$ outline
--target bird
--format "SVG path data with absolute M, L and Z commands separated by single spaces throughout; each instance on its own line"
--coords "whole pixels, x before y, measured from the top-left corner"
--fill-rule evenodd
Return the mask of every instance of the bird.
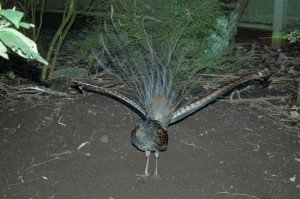
M 258 70 L 239 77 L 215 89 L 206 95 L 191 99 L 189 98 L 192 86 L 188 89 L 183 89 L 184 81 L 188 81 L 176 66 L 177 59 L 172 56 L 173 51 L 177 48 L 176 44 L 172 45 L 166 53 L 162 53 L 162 51 L 155 51 L 147 33 L 143 27 L 146 46 L 139 46 L 134 43 L 129 41 L 125 34 L 120 34 L 118 29 L 113 22 L 114 29 L 117 29 L 118 34 L 111 34 L 105 24 L 106 35 L 100 34 L 101 45 L 105 56 L 99 57 L 96 50 L 92 51 L 99 66 L 109 75 L 113 77 L 116 82 L 125 84 L 124 89 L 119 90 L 106 88 L 99 86 L 76 80 L 71 81 L 73 85 L 81 90 L 91 91 L 110 96 L 120 101 L 132 109 L 142 117 L 137 122 L 131 134 L 131 141 L 133 146 L 146 154 L 146 166 L 143 174 L 137 178 L 147 178 L 152 174 L 148 171 L 150 154 L 154 153 L 156 161 L 155 171 L 152 176 L 156 179 L 161 179 L 158 173 L 158 160 L 161 151 L 167 150 L 169 140 L 168 135 L 168 127 L 177 123 L 191 115 L 212 102 L 229 91 L 242 84 L 256 80 L 263 82 L 267 82 L 272 73 L 268 70 Z M 115 43 L 116 48 L 113 52 L 107 48 L 107 41 Z M 193 74 L 193 79 L 198 77 Z

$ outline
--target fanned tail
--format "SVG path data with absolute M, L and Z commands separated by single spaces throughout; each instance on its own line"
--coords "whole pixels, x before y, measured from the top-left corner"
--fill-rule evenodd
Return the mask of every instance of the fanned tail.
M 130 42 L 124 33 L 117 27 L 112 17 L 111 21 L 113 29 L 110 32 L 108 26 L 104 23 L 105 31 L 100 37 L 103 53 L 101 57 L 97 56 L 97 52 L 93 51 L 99 65 L 105 72 L 114 78 L 117 82 L 126 84 L 123 91 L 124 95 L 119 92 L 85 83 L 74 81 L 75 85 L 83 87 L 85 89 L 109 95 L 116 98 L 120 101 L 135 109 L 144 119 L 158 121 L 162 126 L 167 126 L 180 120 L 192 114 L 225 93 L 237 86 L 253 79 L 268 79 L 272 73 L 266 71 L 246 75 L 234 80 L 227 84 L 218 88 L 201 98 L 193 102 L 188 102 L 185 106 L 181 107 L 189 93 L 191 89 L 192 84 L 183 85 L 187 81 L 195 80 L 197 77 L 193 71 L 186 73 L 182 70 L 179 70 L 180 66 L 180 59 L 176 58 L 174 51 L 181 49 L 178 43 L 179 39 L 173 44 L 165 47 L 169 50 L 162 49 L 154 50 L 144 26 L 144 40 L 146 40 L 146 46 L 138 43 Z M 115 46 L 111 52 L 105 43 L 111 43 Z M 182 31 L 179 36 L 184 32 Z
M 120 93 L 103 88 L 97 88 L 92 85 L 85 84 L 85 87 L 98 92 L 107 94 L 113 96 L 138 110 L 143 116 L 143 118 L 159 121 L 162 125 L 167 126 L 175 109 L 178 104 L 180 85 L 174 85 L 175 77 L 178 74 L 173 71 L 170 65 L 171 63 L 172 52 L 169 52 L 170 56 L 166 57 L 161 55 L 164 51 L 160 49 L 156 51 L 152 48 L 151 40 L 148 36 L 144 26 L 143 29 L 145 44 L 131 42 L 115 23 L 113 19 L 111 19 L 111 26 L 104 23 L 105 32 L 100 35 L 101 44 L 103 52 L 103 57 L 99 57 L 96 51 L 92 51 L 99 65 L 104 71 L 115 79 L 118 83 L 125 83 L 124 92 L 126 96 L 120 94 Z M 107 43 L 113 43 L 115 47 L 111 50 L 108 50 Z M 148 20 L 155 21 L 155 19 L 146 16 L 143 20 L 147 19 Z M 112 31 L 108 28 L 112 26 Z

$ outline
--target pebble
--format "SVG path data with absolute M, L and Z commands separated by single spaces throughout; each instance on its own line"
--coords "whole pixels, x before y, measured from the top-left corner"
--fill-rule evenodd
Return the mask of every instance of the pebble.
M 102 137 L 101 135 L 100 142 L 106 144 L 108 143 L 108 136 L 107 135 L 103 135 Z

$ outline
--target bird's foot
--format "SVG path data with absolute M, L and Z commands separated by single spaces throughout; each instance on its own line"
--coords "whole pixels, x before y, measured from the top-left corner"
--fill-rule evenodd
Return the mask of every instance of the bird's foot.
M 152 178 L 155 180 L 162 180 L 158 174 L 156 173 L 154 173 Z
M 147 172 L 146 174 L 146 172 L 142 175 L 135 175 L 138 176 L 137 180 L 144 179 L 148 179 L 148 178 L 150 174 Z

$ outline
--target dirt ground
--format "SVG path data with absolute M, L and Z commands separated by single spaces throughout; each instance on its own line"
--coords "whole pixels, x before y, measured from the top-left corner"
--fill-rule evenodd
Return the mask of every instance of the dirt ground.
M 167 151 L 161 153 L 158 164 L 158 169 L 161 180 L 156 180 L 152 178 L 138 180 L 136 174 L 143 174 L 146 161 L 145 155 L 133 147 L 130 140 L 130 134 L 139 116 L 122 104 L 108 97 L 97 94 L 89 93 L 86 97 L 80 95 L 70 98 L 52 98 L 30 102 L 7 103 L 0 106 L 0 155 L 0 198 L 12 198 L 25 199 L 34 198 L 51 199 L 55 198 L 62 199 L 136 199 L 140 198 L 149 199 L 185 199 L 298 199 L 300 195 L 300 158 L 299 149 L 300 135 L 296 128 L 285 126 L 281 123 L 281 117 L 271 117 L 265 104 L 249 102 L 234 103 L 221 100 L 207 107 L 181 122 L 169 127 L 169 146 Z M 150 171 L 153 172 L 155 167 L 155 159 L 153 154 L 150 160 Z M 267 90 L 258 90 L 256 95 L 263 95 Z
M 137 150 L 131 144 L 130 135 L 139 116 L 126 106 L 108 97 L 88 92 L 86 97 L 80 94 L 74 94 L 64 97 L 36 98 L 32 100 L 13 100 L 9 102 L 0 102 L 0 198 L 15 199 L 209 199 L 300 199 L 300 130 L 294 122 L 286 122 L 291 119 L 288 114 L 289 107 L 294 103 L 297 87 L 290 85 L 298 73 L 300 53 L 291 58 L 284 54 L 271 51 L 260 46 L 249 45 L 243 45 L 236 48 L 248 55 L 253 52 L 251 62 L 244 62 L 245 67 L 263 68 L 264 66 L 276 68 L 277 76 L 269 88 L 261 89 L 242 95 L 243 100 L 220 100 L 169 128 L 169 146 L 167 151 L 161 153 L 158 164 L 158 169 L 161 180 L 149 179 L 137 179 L 137 174 L 143 174 L 146 161 L 145 154 Z M 153 172 L 155 168 L 155 157 L 151 155 L 149 170 Z M 276 98 L 272 100 L 258 100 L 262 98 Z M 277 87 L 280 83 L 285 87 Z

